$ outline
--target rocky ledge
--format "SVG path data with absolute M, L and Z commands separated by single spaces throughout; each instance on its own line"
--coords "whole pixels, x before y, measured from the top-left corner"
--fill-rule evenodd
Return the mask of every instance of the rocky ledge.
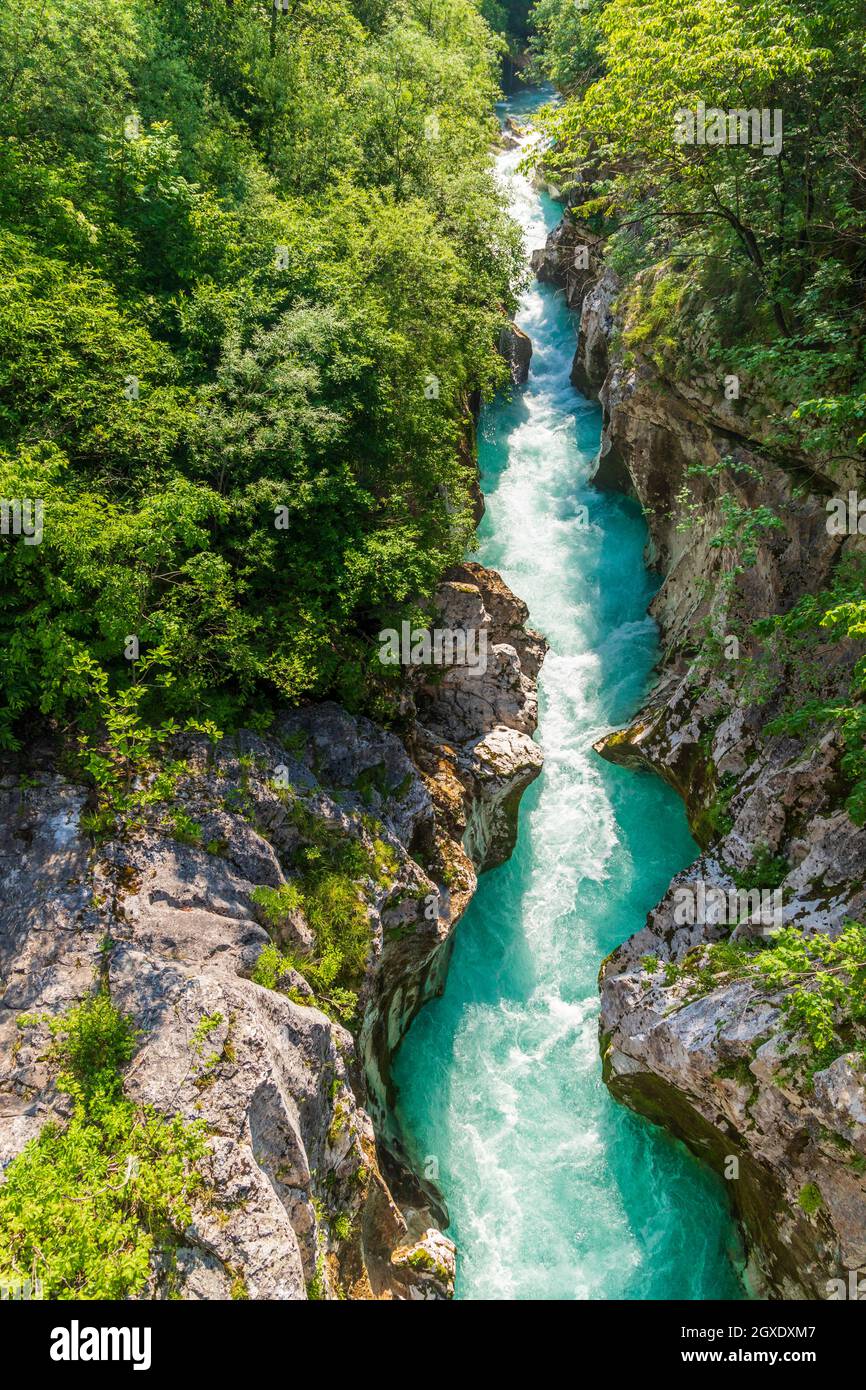
M 528 378 L 533 348 L 529 336 L 513 322 L 508 322 L 501 328 L 498 351 L 508 361 L 513 385 L 524 384 Z
M 453 1291 L 454 1245 L 436 1229 L 437 1193 L 420 1189 L 401 1162 L 398 1137 L 390 1131 L 391 1060 L 419 1007 L 442 987 L 452 932 L 483 869 L 511 852 L 520 795 L 540 770 L 541 752 L 531 739 L 536 723 L 535 678 L 546 647 L 525 625 L 526 610 L 495 573 L 468 564 L 450 573 L 438 597 L 443 624 L 483 629 L 487 643 L 487 670 L 419 673 L 406 703 L 403 739 L 330 703 L 286 714 L 263 735 L 248 732 L 214 743 L 196 734 L 175 737 L 160 766 L 133 782 L 123 814 L 93 837 L 92 793 L 57 770 L 49 749 L 0 779 L 0 1161 L 5 1168 L 48 1121 L 69 1114 L 46 1054 L 47 1021 L 103 986 L 139 1031 L 137 1049 L 124 1080 L 127 1095 L 165 1115 L 204 1121 L 208 1137 L 204 1195 L 197 1198 L 192 1222 L 154 1262 L 146 1297 L 289 1299 L 312 1297 L 439 1299 Z M 332 901 L 369 935 L 354 1006 L 305 965 L 319 960 Z M 385 1169 L 408 1196 L 397 1205 Z
M 761 401 L 728 402 L 711 376 L 668 381 L 650 356 L 620 348 L 625 311 L 618 303 L 619 285 L 593 238 L 588 272 L 575 270 L 575 247 L 588 241 L 585 230 L 567 218 L 537 257 L 539 271 L 563 287 L 582 322 L 572 380 L 603 405 L 604 427 L 596 484 L 629 491 L 642 505 L 650 527 L 649 560 L 665 577 L 651 609 L 660 626 L 664 650 L 659 683 L 631 725 L 598 742 L 601 757 L 661 774 L 682 795 L 701 854 L 673 883 L 642 929 L 605 960 L 600 973 L 603 1076 L 618 1099 L 674 1132 L 724 1176 L 749 1246 L 751 1288 L 769 1298 L 849 1297 L 851 1272 L 866 1270 L 866 1046 L 859 1013 L 863 977 L 838 964 L 828 967 L 847 987 L 829 1011 L 832 1041 L 819 1049 L 804 1020 L 822 976 L 818 962 L 851 922 L 866 923 L 866 833 L 846 811 L 845 750 L 838 726 L 817 723 L 793 734 L 768 730 L 798 688 L 818 703 L 844 702 L 863 645 L 817 629 L 811 646 L 763 643 L 752 624 L 779 614 L 830 584 L 838 566 L 862 555 L 864 538 L 827 535 L 825 496 L 858 481 L 852 462 L 770 455 Z M 750 950 L 788 928 L 793 942 L 818 943 L 805 958 L 813 969 L 763 974 Z M 777 521 L 755 529 L 750 564 L 724 540 L 730 516 L 758 516 L 765 507 Z M 775 913 L 769 929 L 757 910 L 756 893 L 770 894 Z M 715 906 L 690 918 L 681 905 L 699 900 Z M 722 910 L 736 893 L 736 914 Z

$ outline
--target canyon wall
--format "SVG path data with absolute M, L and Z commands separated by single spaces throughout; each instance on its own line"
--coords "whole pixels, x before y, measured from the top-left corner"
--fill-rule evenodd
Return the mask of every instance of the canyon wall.
M 442 987 L 452 932 L 475 888 L 478 872 L 508 856 L 513 845 L 519 796 L 540 770 L 541 753 L 532 740 L 537 716 L 535 678 L 546 647 L 525 625 L 526 610 L 494 572 L 466 564 L 449 573 L 437 596 L 442 625 L 480 630 L 486 638 L 486 669 L 447 668 L 413 672 L 402 701 L 402 738 L 329 703 L 286 714 L 263 735 L 248 731 L 215 743 L 192 733 L 172 738 L 161 767 L 137 781 L 134 811 L 95 838 L 89 831 L 90 792 L 60 769 L 52 748 L 31 748 L 28 763 L 0 776 L 0 1163 L 6 1167 L 47 1122 L 69 1116 L 69 1098 L 56 1089 L 48 1053 L 49 1021 L 102 986 L 140 1032 L 125 1083 L 127 1095 L 160 1114 L 204 1121 L 209 1139 L 204 1194 L 196 1199 L 193 1221 L 154 1262 L 145 1297 L 289 1299 L 322 1298 L 442 1299 L 453 1292 L 454 1246 L 438 1231 L 439 1195 L 414 1183 L 390 1126 L 391 1058 L 421 1005 Z M 371 939 L 354 1036 L 294 968 L 272 989 L 250 979 L 265 948 L 288 947 L 300 965 L 316 943 L 302 905 L 269 912 L 258 888 L 280 893 L 296 879 L 298 856 L 325 863 L 352 844 L 368 866 L 359 881 Z M 385 1170 L 406 1195 L 397 1204 Z
M 768 446 L 768 410 L 760 398 L 726 401 L 722 381 L 708 372 L 689 380 L 667 379 L 649 354 L 624 350 L 620 287 L 597 238 L 567 216 L 534 259 L 538 274 L 562 287 L 581 324 L 572 380 L 602 402 L 604 427 L 595 484 L 629 492 L 642 505 L 649 527 L 648 562 L 665 577 L 650 609 L 660 626 L 663 654 L 656 685 L 632 724 L 597 743 L 602 758 L 662 775 L 683 797 L 702 856 L 676 879 L 641 929 L 603 962 L 600 974 L 602 1051 L 605 1080 L 616 1097 L 680 1137 L 723 1175 L 748 1242 L 752 1290 L 770 1298 L 847 1296 L 849 1274 L 866 1269 L 866 1077 L 862 1037 L 855 1016 L 835 1018 L 851 1045 L 819 1060 L 792 1018 L 789 985 L 770 985 L 732 956 L 729 969 L 710 945 L 766 937 L 781 926 L 837 939 L 848 921 L 866 923 L 866 831 L 845 810 L 844 742 L 838 724 L 816 724 L 795 736 L 766 730 L 796 691 L 821 702 L 843 701 L 864 644 L 821 635 L 809 649 L 769 658 L 753 628 L 755 621 L 783 613 L 827 585 L 842 557 L 863 551 L 864 537 L 828 535 L 826 499 L 863 479 L 850 461 L 780 455 Z M 677 907 L 716 886 L 716 901 L 740 889 L 777 892 L 780 909 L 770 931 L 755 913 L 732 924 L 718 910 L 691 924 Z M 778 521 L 755 529 L 748 564 L 724 538 L 729 516 L 758 516 L 765 507 Z

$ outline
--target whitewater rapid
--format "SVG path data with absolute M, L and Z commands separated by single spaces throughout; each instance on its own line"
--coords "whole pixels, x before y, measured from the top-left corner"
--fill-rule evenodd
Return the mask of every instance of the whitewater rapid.
M 530 621 L 551 643 L 540 679 L 539 739 L 545 754 L 544 772 L 523 799 L 517 848 L 508 863 L 485 876 L 458 932 L 445 994 L 422 1011 L 397 1057 L 398 1118 L 417 1167 L 437 1180 L 450 1209 L 450 1233 L 459 1245 L 457 1297 L 501 1299 L 741 1298 L 735 1266 L 740 1254 L 721 1184 L 671 1138 L 614 1103 L 600 1080 L 597 975 L 602 957 L 639 926 L 672 877 L 697 854 L 678 797 L 656 778 L 607 765 L 591 751 L 594 739 L 631 716 L 646 691 L 657 654 L 657 632 L 646 612 L 654 584 L 644 565 L 645 522 L 630 500 L 597 493 L 589 484 L 600 435 L 600 409 L 576 393 L 568 381 L 577 328 L 560 292 L 535 282 L 522 297 L 517 320 L 535 347 L 527 386 L 490 402 L 480 420 L 479 463 L 486 504 L 477 559 L 497 570 L 530 607 Z M 521 150 L 503 153 L 496 164 L 529 251 L 542 243 L 562 211 L 518 172 Z M 507 107 L 520 118 L 540 100 L 528 94 Z

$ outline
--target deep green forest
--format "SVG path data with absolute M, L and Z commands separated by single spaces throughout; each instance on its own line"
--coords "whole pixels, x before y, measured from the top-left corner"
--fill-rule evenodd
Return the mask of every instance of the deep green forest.
M 265 725 L 274 706 L 331 693 L 353 708 L 377 701 L 369 635 L 383 620 L 412 610 L 464 550 L 473 525 L 466 451 L 470 392 L 490 392 L 503 377 L 495 345 L 519 275 L 519 242 L 494 189 L 488 155 L 509 15 L 495 4 L 486 22 L 473 0 L 291 0 L 278 4 L 224 1 L 23 0 L 0 20 L 0 495 L 43 502 L 41 544 L 5 544 L 0 553 L 0 741 L 13 749 L 34 718 L 62 733 L 108 723 L 123 738 L 165 721 L 228 728 L 242 719 Z
M 697 377 L 707 366 L 742 377 L 742 398 L 766 418 L 763 440 L 782 455 L 861 465 L 866 455 L 866 366 L 863 313 L 866 278 L 866 7 L 858 0 L 715 3 L 710 0 L 582 0 L 540 0 L 534 12 L 538 67 L 567 93 L 545 125 L 554 143 L 547 162 L 564 181 L 573 213 L 609 239 L 608 261 L 628 285 L 620 308 L 626 348 L 642 347 L 667 378 Z M 746 139 L 684 143 L 676 141 L 676 112 L 696 108 L 698 102 L 725 112 L 762 113 L 779 138 L 760 149 Z
M 862 0 L 725 3 L 664 0 L 389 0 L 206 1 L 25 0 L 0 21 L 0 497 L 40 503 L 40 543 L 0 547 L 0 746 L 13 750 L 40 725 L 70 740 L 108 729 L 125 757 L 160 729 L 266 727 L 278 706 L 329 696 L 388 721 L 392 701 L 372 634 L 421 611 L 446 567 L 465 553 L 473 536 L 472 403 L 506 378 L 495 344 L 521 281 L 520 241 L 494 187 L 489 156 L 499 84 L 528 46 L 534 78 L 553 81 L 563 97 L 543 122 L 550 144 L 544 161 L 575 217 L 606 240 L 606 260 L 620 278 L 618 347 L 653 363 L 663 379 L 696 383 L 736 374 L 746 430 L 772 458 L 802 466 L 821 490 L 862 477 L 866 426 L 866 115 Z M 677 110 L 700 101 L 784 116 L 780 150 L 679 145 L 670 137 Z M 863 631 L 862 576 L 843 573 L 805 619 L 856 637 Z M 856 779 L 864 773 L 861 668 L 849 700 L 822 713 L 846 723 Z M 755 518 L 730 514 L 730 536 L 755 533 Z
M 866 0 L 331 0 L 22 0 L 0 10 L 0 754 L 22 773 L 9 795 L 24 799 L 49 737 L 63 778 L 90 779 L 77 826 L 95 840 L 145 827 L 150 807 L 177 845 L 218 862 L 228 841 L 207 838 L 176 789 L 199 774 L 169 756 L 175 732 L 267 731 L 282 708 L 330 698 L 385 725 L 399 723 L 401 677 L 380 665 L 378 630 L 429 616 L 436 585 L 473 546 L 477 498 L 474 434 L 478 405 L 512 380 L 498 345 L 527 275 L 523 246 L 493 175 L 497 98 L 511 81 L 549 82 L 553 99 L 538 118 L 545 142 L 524 157 L 570 219 L 592 235 L 597 274 L 616 273 L 610 361 L 664 406 L 676 398 L 749 458 L 683 468 L 687 480 L 701 474 L 729 571 L 713 577 L 702 636 L 696 623 L 661 660 L 698 686 L 724 659 L 714 618 L 734 616 L 749 655 L 725 676 L 730 710 L 770 707 L 759 737 L 792 736 L 779 797 L 797 785 L 796 747 L 839 729 L 839 769 L 820 808 L 866 824 Z M 97 992 L 58 1015 L 17 1013 L 19 1034 L 46 1027 L 45 1062 L 66 1108 L 7 1166 L 0 1203 L 0 1274 L 43 1270 L 50 1297 L 122 1298 L 147 1288 L 154 1249 L 176 1245 L 202 1192 L 207 1125 L 134 1102 L 123 1081 L 141 1032 L 104 988 L 112 940 L 101 876 L 89 910 L 99 925 Z M 455 877 L 439 843 L 416 882 L 373 816 L 359 810 L 351 835 L 279 783 L 292 807 L 291 881 L 246 887 L 269 936 L 248 978 L 358 1030 L 367 1002 L 372 943 L 368 891 L 398 889 L 392 926 L 377 908 L 391 968 L 429 900 Z M 736 980 L 790 991 L 777 1010 L 806 1037 L 811 1073 L 862 1047 L 866 931 L 853 921 L 834 939 L 786 928 L 770 951 L 715 937 L 694 990 Z M 758 622 L 736 584 L 786 528 L 761 491 L 772 466 L 785 473 L 785 503 L 819 517 L 824 500 L 855 497 L 855 525 L 809 588 L 791 560 L 796 593 L 772 590 Z M 783 120 L 777 142 L 675 140 L 678 117 L 700 105 Z M 779 852 L 756 839 L 732 883 L 777 889 L 790 873 L 791 816 Z M 709 853 L 732 829 L 733 774 L 693 788 Z M 312 1211 L 336 1249 L 355 1240 L 362 1164 L 349 1210 Z M 702 541 L 710 523 L 686 487 L 668 504 Z M 241 819 L 251 755 L 237 754 L 238 780 L 221 809 Z M 193 1056 L 226 1019 L 211 1012 L 186 1039 Z M 665 989 L 697 968 L 695 953 L 665 964 Z M 432 979 L 427 958 L 404 986 L 419 1003 Z M 759 505 L 737 502 L 731 481 L 748 472 Z M 695 763 L 712 763 L 708 728 L 694 733 Z M 292 916 L 304 914 L 309 941 L 285 944 Z M 810 1179 L 798 1208 L 815 1217 L 822 1195 Z M 374 794 L 378 764 L 358 774 L 357 798 Z M 236 1057 L 230 1034 L 202 1073 Z M 326 1297 L 320 1253 L 306 1293 Z M 729 379 L 739 392 L 723 417 L 718 384 Z M 662 960 L 642 956 L 641 998 Z M 226 1262 L 234 1297 L 248 1297 L 242 1272 Z M 346 1123 L 335 1103 L 328 1139 Z
M 862 0 L 788 0 L 781 5 L 762 0 L 539 0 L 532 14 L 536 72 L 554 81 L 565 96 L 543 122 L 551 144 L 544 158 L 576 220 L 605 240 L 605 259 L 619 277 L 616 342 L 626 368 L 640 359 L 659 381 L 711 404 L 726 380 L 736 381 L 737 433 L 792 476 L 795 497 L 810 494 L 853 510 L 853 534 L 866 532 L 866 10 Z M 866 663 L 866 563 L 852 542 L 826 590 L 805 596 L 788 612 L 755 627 L 763 648 L 756 663 L 741 663 L 741 679 L 762 682 L 769 666 L 783 672 L 790 691 L 783 711 L 767 732 L 800 735 L 817 727 L 839 725 L 845 742 L 846 806 L 859 823 L 866 821 Z M 697 110 L 699 102 L 722 113 L 756 113 L 770 137 L 763 146 L 744 140 L 678 142 L 677 113 Z M 754 564 L 755 542 L 783 524 L 769 507 L 744 508 L 728 495 L 723 473 L 716 483 L 726 520 L 716 542 L 737 553 L 739 564 Z M 845 691 L 821 689 L 822 645 L 841 640 L 854 644 L 850 684 Z

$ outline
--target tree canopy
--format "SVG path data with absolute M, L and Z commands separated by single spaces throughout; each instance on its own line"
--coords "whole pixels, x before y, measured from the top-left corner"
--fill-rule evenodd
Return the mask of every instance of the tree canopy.
M 43 501 L 42 544 L 0 539 L 0 741 L 12 747 L 33 715 L 65 728 L 144 676 L 127 652 L 131 634 L 149 663 L 145 704 L 154 716 L 231 722 L 285 703 L 332 693 L 352 705 L 370 698 L 370 634 L 390 615 L 430 593 L 446 565 L 459 557 L 472 530 L 471 480 L 460 458 L 470 392 L 495 388 L 503 370 L 495 350 L 502 310 L 512 308 L 520 264 L 518 239 L 500 204 L 487 158 L 503 42 L 470 0 L 290 0 L 289 6 L 190 0 L 24 0 L 0 13 L 0 497 Z
M 630 283 L 643 281 L 632 302 L 631 325 L 655 347 L 658 364 L 670 375 L 687 374 L 703 363 L 752 381 L 773 415 L 779 449 L 859 460 L 866 451 L 866 375 L 862 314 L 866 267 L 866 126 L 864 9 L 861 0 L 784 0 L 608 0 L 540 0 L 536 8 L 538 64 L 565 86 L 566 100 L 549 116 L 550 162 L 566 183 L 579 164 L 585 181 L 571 192 L 576 213 L 610 236 L 612 262 Z M 679 112 L 697 112 L 702 108 L 766 122 L 779 141 L 746 142 L 742 135 L 713 143 L 677 138 Z

